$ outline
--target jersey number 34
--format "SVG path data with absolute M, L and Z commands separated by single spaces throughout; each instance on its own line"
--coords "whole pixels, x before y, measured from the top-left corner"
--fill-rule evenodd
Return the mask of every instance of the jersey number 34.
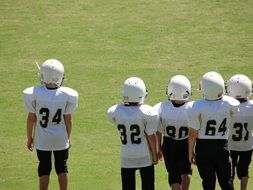
M 48 108 L 41 108 L 39 111 L 39 112 L 42 116 L 40 121 L 39 122 L 41 126 L 41 127 L 45 128 L 48 127 L 49 118 L 50 114 L 50 112 Z M 62 113 L 62 109 L 58 109 L 54 115 L 53 119 L 52 120 L 53 123 L 59 124 L 61 122 L 62 118 L 61 119 Z

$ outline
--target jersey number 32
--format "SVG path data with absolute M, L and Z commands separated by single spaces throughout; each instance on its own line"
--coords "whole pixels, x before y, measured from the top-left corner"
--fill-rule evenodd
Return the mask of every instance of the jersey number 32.
M 140 128 L 139 126 L 135 124 L 130 126 L 130 130 L 129 134 L 127 134 L 127 130 L 125 125 L 120 124 L 117 126 L 119 131 L 120 131 L 122 144 L 125 144 L 129 143 L 127 141 L 127 135 L 130 135 L 130 140 L 132 144 L 140 144 L 141 142 L 141 138 L 139 137 L 140 133 Z

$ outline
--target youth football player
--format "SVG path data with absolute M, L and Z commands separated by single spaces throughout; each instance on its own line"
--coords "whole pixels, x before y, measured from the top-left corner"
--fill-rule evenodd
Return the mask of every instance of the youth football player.
M 27 120 L 27 148 L 31 151 L 35 148 L 37 152 L 37 156 L 39 161 L 38 170 L 40 190 L 48 190 L 49 178 L 52 167 L 51 155 L 53 152 L 55 163 L 54 161 L 55 170 L 58 176 L 59 188 L 61 190 L 66 190 L 68 181 L 67 173 L 68 173 L 67 163 L 69 152 L 70 142 L 70 138 L 72 127 L 72 114 L 77 107 L 78 97 L 78 93 L 73 89 L 61 86 L 64 75 L 64 67 L 60 61 L 53 59 L 49 59 L 42 64 L 40 68 L 40 79 L 41 85 L 27 88 L 23 91 L 25 107 L 28 113 Z
M 109 119 L 116 127 L 119 132 L 121 141 L 122 142 L 121 149 L 121 172 L 122 190 L 136 190 L 135 178 L 135 174 L 136 170 L 140 171 L 142 187 L 142 190 L 155 190 L 154 179 L 154 165 L 158 162 L 156 146 L 157 116 L 157 112 L 150 106 L 143 103 L 147 95 L 146 87 L 142 79 L 135 77 L 130 77 L 124 82 L 123 87 L 123 103 L 117 104 L 109 108 L 107 112 Z
M 200 83 L 200 89 L 204 98 L 196 101 L 187 108 L 188 122 L 190 128 L 189 131 L 189 159 L 191 163 L 196 163 L 200 176 L 202 179 L 202 185 L 204 190 L 215 190 L 216 176 L 217 176 L 219 184 L 222 190 L 234 190 L 232 176 L 232 167 L 231 159 L 228 148 L 228 129 L 233 113 L 237 113 L 237 106 L 239 105 L 239 101 L 229 96 L 224 96 L 225 85 L 222 76 L 216 72 L 209 72 L 204 74 Z
M 251 132 L 253 128 L 253 102 L 250 98 L 252 90 L 252 81 L 245 75 L 238 74 L 231 77 L 227 84 L 227 91 L 228 95 L 233 97 L 240 101 L 239 110 L 235 115 L 231 123 L 231 130 L 229 134 L 229 147 L 232 159 L 233 171 L 233 179 L 236 172 L 238 177 L 240 180 L 240 190 L 246 190 L 248 182 L 249 176 L 249 166 L 251 162 L 253 142 L 253 138 Z
M 185 108 L 190 97 L 191 93 L 191 85 L 189 80 L 185 76 L 181 75 L 177 75 L 172 77 L 166 88 L 166 93 L 170 101 L 157 103 L 154 107 L 158 112 L 159 119 L 158 132 L 157 132 L 159 160 L 163 155 L 165 164 L 168 174 L 168 182 L 172 190 L 188 190 L 189 188 L 192 171 L 191 164 L 189 161 L 188 152 L 188 128 L 186 110 Z

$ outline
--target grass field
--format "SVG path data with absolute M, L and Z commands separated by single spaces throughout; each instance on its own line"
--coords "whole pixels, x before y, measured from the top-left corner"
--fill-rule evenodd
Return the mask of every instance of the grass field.
M 121 101 L 121 86 L 124 80 L 130 76 L 140 76 L 145 82 L 149 91 L 147 103 L 153 105 L 158 102 L 166 100 L 165 87 L 170 77 L 177 74 L 184 74 L 192 81 L 193 93 L 192 99 L 200 98 L 200 94 L 196 91 L 201 77 L 204 73 L 213 70 L 222 74 L 225 80 L 237 73 L 247 74 L 253 80 L 253 0 L 247 0 L 150 0 L 129 0 L 125 1 L 113 0 L 46 0 L 42 1 L 22 0 L 1 0 L 0 7 L 0 72 L 1 80 L 0 105 L 1 109 L 0 120 L 0 190 L 30 190 L 38 189 L 37 166 L 36 152 L 29 152 L 26 148 L 26 114 L 23 107 L 22 96 L 23 89 L 38 84 L 37 70 L 34 61 L 41 63 L 49 58 L 56 58 L 63 62 L 66 72 L 66 78 L 64 85 L 78 90 L 80 96 L 79 107 L 75 114 L 69 163 L 69 190 L 120 190 L 119 147 L 120 143 L 117 131 L 107 120 L 106 111 L 110 106 Z M 164 190 L 168 189 L 164 163 L 160 162 L 156 168 L 156 186 L 158 190 Z M 195 166 L 191 184 L 191 190 L 201 190 L 201 181 Z M 56 175 L 53 170 L 49 190 L 54 190 L 58 188 Z M 249 189 L 253 189 L 253 167 L 251 163 Z M 237 178 L 235 184 L 236 190 L 240 189 Z M 136 189 L 140 190 L 140 180 Z

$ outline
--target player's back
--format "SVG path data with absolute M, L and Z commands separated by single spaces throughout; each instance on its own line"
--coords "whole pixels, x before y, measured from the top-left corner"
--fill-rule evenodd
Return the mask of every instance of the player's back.
M 172 102 L 160 102 L 153 107 L 158 111 L 159 119 L 158 131 L 162 133 L 163 133 L 164 136 L 174 138 L 172 139 L 179 140 L 186 139 L 188 136 L 188 127 L 186 111 L 186 107 L 187 103 L 178 107 L 174 106 Z
M 61 87 L 54 89 L 48 89 L 44 85 L 27 88 L 24 92 L 25 106 L 27 111 L 31 112 L 36 114 L 36 127 L 34 140 L 34 144 L 35 148 L 42 150 L 59 150 L 64 149 L 68 147 L 68 137 L 65 124 L 63 115 L 70 114 L 73 112 L 77 105 L 78 93 L 74 90 L 70 88 L 65 87 Z
M 253 127 L 253 100 L 252 100 L 241 103 L 238 107 L 238 112 L 235 113 L 230 125 L 229 140 L 229 146 L 230 150 L 241 151 L 247 151 L 252 149 L 253 143 L 253 139 L 251 131 L 252 131 Z
M 237 107 L 240 103 L 235 99 L 231 97 L 225 96 L 224 95 L 221 99 L 213 101 L 203 99 L 201 100 L 194 101 L 193 104 L 188 107 L 188 112 L 187 110 L 189 126 L 194 129 L 198 130 L 198 138 L 201 139 L 227 139 L 228 137 L 228 126 L 231 120 L 232 114 L 237 111 L 236 105 Z
M 108 109 L 108 114 L 109 120 L 115 124 L 120 133 L 121 143 L 122 141 L 121 150 L 121 162 L 123 167 L 131 168 L 132 167 L 142 167 L 149 166 L 152 162 L 146 137 L 146 135 L 154 134 L 156 132 L 157 118 L 157 114 L 155 110 L 151 106 L 145 105 L 131 106 L 127 106 L 123 104 L 117 104 Z

